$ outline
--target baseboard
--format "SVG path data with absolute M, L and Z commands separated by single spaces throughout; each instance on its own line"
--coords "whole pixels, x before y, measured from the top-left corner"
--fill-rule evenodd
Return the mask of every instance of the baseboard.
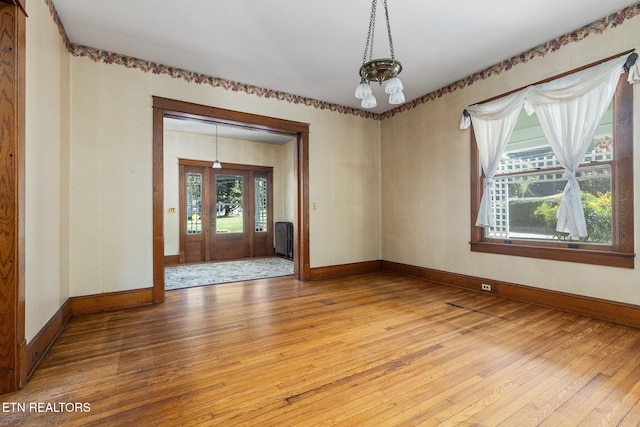
M 71 314 L 74 315 L 85 314 L 140 306 L 153 304 L 153 288 L 146 288 L 134 290 L 114 292 L 102 294 L 74 297 L 70 298 Z
M 381 269 L 405 275 L 421 278 L 435 283 L 462 288 L 479 292 L 490 293 L 502 297 L 554 309 L 604 320 L 619 324 L 640 328 L 640 306 L 584 296 L 543 289 L 485 278 L 476 277 L 387 261 L 381 261 Z M 490 284 L 492 291 L 482 291 L 482 284 Z
M 318 280 L 349 275 L 375 272 L 381 270 L 381 263 L 381 260 L 371 261 L 323 267 L 310 268 L 310 280 Z
M 20 388 L 22 388 L 30 378 L 48 351 L 66 327 L 70 319 L 74 315 L 91 313 L 147 305 L 152 303 L 152 288 L 136 290 L 69 298 L 43 327 L 35 337 L 26 345 L 26 349 L 22 350 L 20 355 L 26 374 Z
M 179 255 L 173 255 L 169 256 L 164 256 L 164 265 L 166 266 L 177 265 L 180 263 L 179 260 Z
M 26 354 L 24 362 L 26 367 L 26 375 L 27 381 L 31 376 L 57 338 L 64 330 L 71 316 L 71 307 L 70 302 L 68 299 L 38 333 L 26 346 Z

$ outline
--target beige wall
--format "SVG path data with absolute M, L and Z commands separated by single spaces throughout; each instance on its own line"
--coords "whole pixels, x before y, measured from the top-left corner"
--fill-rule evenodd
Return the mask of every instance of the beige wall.
M 615 29 L 609 29 L 600 35 L 591 35 L 582 41 L 562 47 L 559 51 L 517 66 L 511 70 L 485 80 L 382 122 L 382 259 L 440 270 L 636 304 L 640 304 L 640 273 L 637 259 L 635 270 L 471 252 L 469 247 L 470 233 L 470 154 L 469 130 L 459 130 L 462 110 L 469 105 L 563 72 L 633 48 L 640 47 L 640 17 L 634 17 Z M 635 246 L 638 251 L 640 230 L 640 132 L 635 131 Z M 640 129 L 640 84 L 634 87 L 635 129 Z
M 25 335 L 27 340 L 33 338 L 42 327 L 69 297 L 69 189 L 69 68 L 70 58 L 44 1 L 31 1 L 27 3 L 26 62 L 26 122 L 25 137 L 26 141 L 25 204 L 25 268 L 26 316 Z
M 310 262 L 312 267 L 380 259 L 380 237 L 379 123 L 371 120 L 210 87 L 120 66 L 94 62 L 88 58 L 72 57 L 71 62 L 72 87 L 71 178 L 70 283 L 72 296 L 97 294 L 152 286 L 151 212 L 152 194 L 152 95 L 301 122 L 310 123 L 310 199 L 318 205 L 310 216 Z
M 179 255 L 179 223 L 181 207 L 179 203 L 179 159 L 203 160 L 213 162 L 215 158 L 215 137 L 206 135 L 184 132 L 165 130 L 164 135 L 164 221 L 165 255 Z M 290 221 L 294 216 L 293 206 L 285 201 L 292 197 L 295 190 L 294 183 L 290 182 L 293 178 L 292 172 L 294 163 L 293 152 L 284 145 L 263 143 L 218 137 L 218 156 L 222 164 L 231 163 L 273 167 L 273 181 L 271 190 L 273 195 L 273 221 Z M 168 213 L 170 208 L 175 208 L 175 213 Z M 285 190 L 293 193 L 285 195 Z M 285 205 L 290 209 L 285 213 Z M 291 142 L 286 145 L 292 146 Z

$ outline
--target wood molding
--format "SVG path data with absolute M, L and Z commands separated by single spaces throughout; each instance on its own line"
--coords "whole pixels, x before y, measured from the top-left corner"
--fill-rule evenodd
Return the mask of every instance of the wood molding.
M 25 57 L 26 35 L 26 15 L 24 11 L 24 2 L 4 2 L 0 3 L 0 61 L 2 65 L 0 76 L 0 91 L 2 95 L 0 106 L 1 139 L 0 144 L 0 198 L 2 202 L 2 220 L 0 224 L 0 309 L 2 316 L 0 323 L 0 394 L 11 392 L 19 389 L 26 380 L 25 356 L 25 260 L 25 125 Z
M 24 387 L 56 340 L 65 329 L 71 317 L 75 315 L 120 309 L 152 304 L 152 289 L 142 289 L 138 290 L 115 292 L 99 295 L 93 295 L 69 298 L 58 310 L 29 343 L 18 346 L 23 361 L 22 366 L 24 373 L 20 388 Z
M 502 297 L 510 299 L 604 320 L 619 324 L 640 328 L 640 306 L 556 291 L 542 289 L 529 286 L 431 269 L 387 261 L 381 261 L 381 269 L 424 279 L 434 283 L 457 287 L 480 292 L 490 293 Z M 482 291 L 481 287 L 482 283 L 491 285 L 492 291 Z
M 17 15 L 17 80 L 17 119 L 16 130 L 18 139 L 16 168 L 17 186 L 16 192 L 17 202 L 17 275 L 17 321 L 16 325 L 17 359 L 16 371 L 17 375 L 17 387 L 21 389 L 27 380 L 26 357 L 26 342 L 25 331 L 26 317 L 25 250 L 26 246 L 25 239 L 25 219 L 26 209 L 25 204 L 26 198 L 25 194 L 26 160 L 26 130 L 25 126 L 26 118 L 26 27 L 27 17 L 25 0 L 16 2 L 20 9 Z
M 155 96 L 152 96 L 153 118 L 153 176 L 153 303 L 161 303 L 164 298 L 164 235 L 163 220 L 164 210 L 163 131 L 163 117 L 169 117 L 192 120 L 214 124 L 222 124 L 244 128 L 265 130 L 270 132 L 295 136 L 296 142 L 294 149 L 294 172 L 296 185 L 294 229 L 294 277 L 302 281 L 310 280 L 309 251 L 309 124 L 300 122 L 230 110 Z
M 153 189 L 152 216 L 152 232 L 153 240 L 152 247 L 153 269 L 153 303 L 162 303 L 164 300 L 164 148 L 164 141 L 163 137 L 164 131 L 164 114 L 163 110 L 157 108 L 153 108 L 153 137 L 152 160 L 153 165 L 152 174 Z
M 294 226 L 294 277 L 302 281 L 311 280 L 310 255 L 310 229 L 309 220 L 310 216 L 309 205 L 309 130 L 307 126 L 306 131 L 299 132 L 297 136 L 296 145 L 294 149 L 294 173 L 296 182 L 295 203 L 296 208 Z
M 0 3 L 5 3 L 17 6 L 21 9 L 22 13 L 26 16 L 28 16 L 27 12 L 26 11 L 26 5 L 25 7 L 26 0 L 0 0 Z
M 526 242 L 526 244 L 521 244 L 516 240 L 514 243 L 506 244 L 500 242 L 486 241 L 470 242 L 471 251 L 503 255 L 516 256 L 532 258 L 557 260 L 565 262 L 586 263 L 605 266 L 623 268 L 629 268 L 633 269 L 635 265 L 635 253 L 623 253 L 611 251 L 565 248 L 542 246 L 534 246 L 534 242 Z
M 626 81 L 625 73 L 621 78 L 614 97 L 614 118 L 615 126 L 613 130 L 615 141 L 614 157 L 616 165 L 615 176 L 616 193 L 618 197 L 612 198 L 612 209 L 617 218 L 612 233 L 615 245 L 618 251 L 635 255 L 634 238 L 634 218 L 638 214 L 634 212 L 634 130 L 634 117 L 633 86 Z M 633 259 L 630 268 L 634 268 Z
M 163 110 L 167 116 L 188 119 L 210 123 L 212 118 L 215 123 L 222 123 L 227 125 L 255 129 L 260 129 L 283 134 L 287 134 L 304 132 L 308 132 L 309 124 L 295 121 L 225 109 L 172 99 L 157 96 L 153 96 L 153 107 Z
M 179 265 L 180 263 L 180 256 L 178 255 L 165 255 L 164 258 L 164 262 L 165 266 Z
M 26 347 L 26 358 L 27 378 L 30 378 L 37 367 L 44 358 L 50 348 L 64 330 L 71 316 L 71 307 L 70 300 L 67 300 L 62 306 L 46 324 L 34 338 L 30 341 Z
M 625 268 L 635 268 L 634 240 L 633 151 L 633 88 L 626 80 L 625 74 L 621 74 L 613 100 L 614 104 L 613 118 L 614 136 L 616 147 L 611 171 L 612 201 L 612 240 L 610 245 L 597 245 L 586 242 L 566 241 L 507 240 L 485 237 L 485 229 L 475 225 L 484 187 L 484 175 L 482 171 L 474 130 L 470 130 L 470 239 L 471 251 L 552 260 Z M 616 56 L 627 54 L 632 51 L 628 51 Z
M 146 288 L 126 291 L 121 291 L 95 295 L 82 296 L 70 298 L 71 315 L 75 315 L 129 308 L 153 304 L 153 288 Z
M 309 272 L 310 280 L 318 280 L 364 273 L 369 273 L 379 271 L 381 268 L 381 260 L 376 260 L 374 261 L 370 261 L 346 264 L 332 266 L 311 268 Z

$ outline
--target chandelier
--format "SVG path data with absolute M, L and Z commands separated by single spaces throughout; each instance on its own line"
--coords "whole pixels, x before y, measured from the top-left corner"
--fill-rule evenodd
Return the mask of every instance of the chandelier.
M 385 93 L 389 94 L 389 104 L 401 104 L 405 102 L 402 83 L 397 76 L 402 70 L 402 66 L 400 62 L 396 60 L 393 45 L 390 27 L 387 0 L 381 0 L 384 7 L 391 58 L 372 59 L 376 14 L 376 8 L 378 0 L 373 0 L 368 33 L 363 58 L 363 64 L 360 69 L 359 73 L 361 80 L 355 91 L 355 97 L 362 100 L 361 106 L 364 108 L 376 108 L 377 102 L 370 85 L 372 81 L 376 82 L 380 85 L 386 81 L 385 89 Z

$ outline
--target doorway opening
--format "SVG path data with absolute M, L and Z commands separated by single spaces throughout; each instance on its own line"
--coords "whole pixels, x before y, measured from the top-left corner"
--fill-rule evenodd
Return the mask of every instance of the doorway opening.
M 153 183 L 154 187 L 153 208 L 153 302 L 158 303 L 163 301 L 165 288 L 165 242 L 167 238 L 164 223 L 165 213 L 175 207 L 165 204 L 165 166 L 164 162 L 165 140 L 165 119 L 228 127 L 232 129 L 260 131 L 267 134 L 285 136 L 293 140 L 293 177 L 291 186 L 293 191 L 293 275 L 295 279 L 306 280 L 310 279 L 309 258 L 309 244 L 308 159 L 309 125 L 302 123 L 222 109 L 157 97 L 153 97 L 153 136 Z M 222 185 L 234 185 L 238 177 L 259 179 L 251 184 L 264 183 L 269 171 L 247 172 L 245 164 L 228 164 L 226 173 L 220 173 Z M 260 221 L 256 216 L 253 226 L 253 239 L 246 237 L 242 232 L 241 244 L 236 241 L 232 245 L 235 249 L 244 251 L 247 246 L 249 255 L 253 244 L 255 254 L 259 246 L 270 247 L 273 236 L 256 230 L 255 222 Z M 206 254 L 207 246 L 209 251 L 208 258 L 215 260 L 219 255 L 214 251 L 214 257 L 210 256 L 212 249 L 226 243 L 227 235 L 203 241 L 201 252 Z M 212 217 L 216 216 L 213 227 L 217 224 L 217 209 L 225 209 L 223 201 L 219 207 L 209 204 L 210 209 L 207 220 L 207 228 L 211 226 Z M 217 178 L 208 178 L 209 186 L 217 186 Z M 255 239 L 257 235 L 268 243 L 262 244 Z M 248 252 L 243 252 L 227 257 L 234 258 Z M 250 225 L 243 222 L 243 230 Z M 209 161 L 207 165 L 210 169 L 213 163 Z M 208 228 L 210 233 L 216 228 Z M 256 195 L 255 187 L 252 196 Z M 203 184 L 207 179 L 203 177 Z

